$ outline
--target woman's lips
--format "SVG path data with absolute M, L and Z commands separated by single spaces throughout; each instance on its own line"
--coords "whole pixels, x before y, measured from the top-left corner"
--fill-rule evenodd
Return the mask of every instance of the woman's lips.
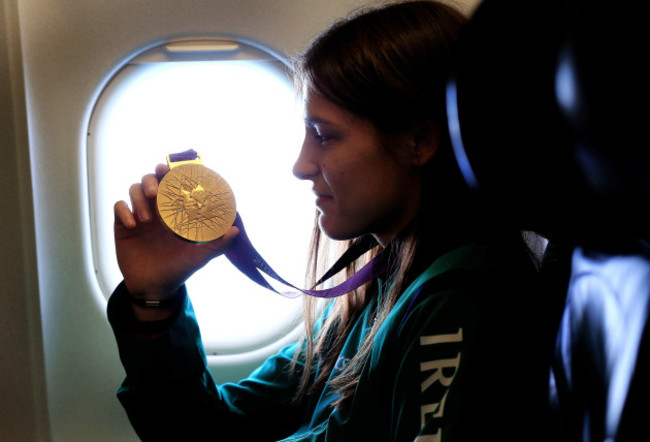
M 314 192 L 316 196 L 316 206 L 320 208 L 321 207 L 326 204 L 327 204 L 327 202 L 332 200 L 331 196 L 327 194 L 314 191 Z

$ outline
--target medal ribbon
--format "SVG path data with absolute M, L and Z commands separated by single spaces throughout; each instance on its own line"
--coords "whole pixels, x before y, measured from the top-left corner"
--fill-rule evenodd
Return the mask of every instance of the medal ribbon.
M 225 255 L 236 268 L 257 284 L 283 296 L 292 298 L 305 294 L 312 296 L 324 298 L 331 298 L 343 295 L 361 286 L 382 275 L 387 270 L 381 252 L 347 280 L 336 286 L 326 289 L 302 289 L 295 286 L 284 279 L 278 274 L 272 268 L 257 251 L 247 235 L 241 216 L 237 213 L 233 225 L 239 229 L 239 235 L 234 239 L 233 243 Z M 378 244 L 370 237 L 365 237 L 351 246 L 332 267 L 315 285 L 319 285 L 329 279 L 370 249 Z M 184 152 L 168 155 L 168 162 L 191 161 L 200 156 L 192 149 Z M 295 290 L 277 291 L 262 274 L 265 274 L 286 286 L 290 287 Z
M 329 298 L 340 296 L 357 288 L 380 276 L 386 270 L 380 253 L 343 283 L 328 289 L 315 290 L 301 289 L 288 282 L 275 272 L 255 249 L 246 232 L 241 217 L 237 214 L 234 224 L 241 231 L 225 255 L 235 267 L 256 283 L 285 297 L 295 297 L 305 294 L 316 297 Z M 351 247 L 317 283 L 317 286 L 330 278 L 372 247 L 372 241 L 363 241 L 355 247 Z M 296 291 L 277 291 L 266 279 L 262 273 L 289 287 Z

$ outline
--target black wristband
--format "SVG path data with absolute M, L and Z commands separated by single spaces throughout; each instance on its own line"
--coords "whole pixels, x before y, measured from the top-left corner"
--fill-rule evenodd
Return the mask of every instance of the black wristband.
M 108 318 L 113 328 L 138 335 L 152 335 L 164 332 L 176 321 L 187 296 L 185 288 L 181 287 L 176 295 L 171 298 L 165 300 L 165 305 L 171 305 L 176 304 L 177 308 L 175 312 L 168 318 L 162 320 L 152 321 L 139 321 L 135 319 L 132 309 L 132 303 L 144 300 L 135 297 L 129 293 L 123 280 L 110 297 L 107 307 Z
M 156 300 L 139 298 L 135 297 L 128 292 L 128 297 L 131 303 L 141 307 L 148 308 L 166 308 L 174 306 L 178 301 L 179 296 L 178 294 L 170 298 Z

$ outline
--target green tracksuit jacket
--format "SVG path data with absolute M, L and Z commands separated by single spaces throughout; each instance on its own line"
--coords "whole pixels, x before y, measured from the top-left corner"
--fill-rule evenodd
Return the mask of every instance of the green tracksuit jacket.
M 493 257 L 488 245 L 472 244 L 448 253 L 435 260 L 402 295 L 375 338 L 371 354 L 365 365 L 353 399 L 344 410 L 330 407 L 338 395 L 327 385 L 323 391 L 298 402 L 291 400 L 299 378 L 288 369 L 296 346 L 289 346 L 270 358 L 247 378 L 235 384 L 215 385 L 207 368 L 199 331 L 189 298 L 185 300 L 184 308 L 166 332 L 154 339 L 140 338 L 129 331 L 129 311 L 122 284 L 109 300 L 108 311 L 127 376 L 118 392 L 118 396 L 139 436 L 144 440 L 305 441 L 415 441 L 424 442 L 471 440 L 533 440 L 542 428 L 535 428 L 532 435 L 521 434 L 538 425 L 546 392 L 546 365 L 533 348 L 551 341 L 538 342 L 527 338 L 528 329 L 536 327 L 534 319 L 512 320 L 511 303 L 528 304 L 519 300 L 533 297 L 520 270 L 511 274 L 519 264 Z M 376 302 L 375 298 L 357 320 L 338 359 L 336 370 L 343 368 L 357 351 L 370 327 L 368 318 Z

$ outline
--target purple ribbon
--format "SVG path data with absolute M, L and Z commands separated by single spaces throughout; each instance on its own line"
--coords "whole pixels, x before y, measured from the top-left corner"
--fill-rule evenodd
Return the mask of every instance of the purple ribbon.
M 173 153 L 168 155 L 169 162 L 191 161 L 197 159 L 199 156 L 197 152 L 192 149 L 178 153 Z
M 235 239 L 232 245 L 225 255 L 237 269 L 259 285 L 285 297 L 295 297 L 305 294 L 316 297 L 331 298 L 343 295 L 361 286 L 382 275 L 386 269 L 384 261 L 381 257 L 381 252 L 351 277 L 342 283 L 329 289 L 315 290 L 301 289 L 289 283 L 277 274 L 255 249 L 246 232 L 240 216 L 238 212 L 233 225 L 239 228 L 240 233 Z M 349 249 L 333 267 L 317 282 L 317 286 L 330 278 L 371 248 L 376 242 L 363 242 L 357 247 Z M 174 162 L 194 160 L 200 155 L 192 149 L 182 152 L 169 155 L 169 163 Z M 262 273 L 289 287 L 295 291 L 278 291 L 269 283 Z
M 288 282 L 278 275 L 256 250 L 252 244 L 246 232 L 240 216 L 238 212 L 234 224 L 240 231 L 230 249 L 226 252 L 226 256 L 234 266 L 256 283 L 274 292 L 286 297 L 295 297 L 305 294 L 312 296 L 324 298 L 331 298 L 343 295 L 367 283 L 383 274 L 385 270 L 385 265 L 380 253 L 351 277 L 342 283 L 329 289 L 315 290 L 301 289 Z M 289 287 L 296 291 L 278 291 L 269 283 L 262 273 Z M 368 249 L 360 249 L 359 252 L 344 258 L 348 263 L 357 258 Z M 330 278 L 335 272 L 328 271 L 325 278 L 319 280 L 319 284 Z M 338 262 L 335 267 L 344 268 L 346 263 Z

